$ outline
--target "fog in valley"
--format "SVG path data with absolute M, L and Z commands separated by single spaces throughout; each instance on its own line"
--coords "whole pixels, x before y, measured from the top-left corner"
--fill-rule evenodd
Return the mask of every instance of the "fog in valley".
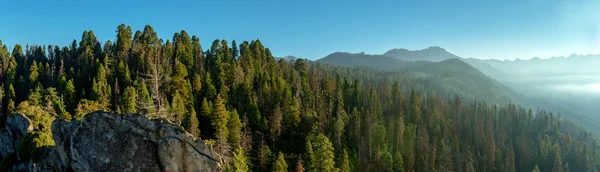
M 512 88 L 528 96 L 541 98 L 554 105 L 562 107 L 569 110 L 574 113 L 589 117 L 596 123 L 600 121 L 600 115 L 597 113 L 600 109 L 600 55 L 573 55 L 566 57 L 555 57 L 544 59 L 535 58 L 527 60 L 506 60 L 502 61 L 498 60 L 480 60 L 471 58 L 465 60 L 487 75 Z

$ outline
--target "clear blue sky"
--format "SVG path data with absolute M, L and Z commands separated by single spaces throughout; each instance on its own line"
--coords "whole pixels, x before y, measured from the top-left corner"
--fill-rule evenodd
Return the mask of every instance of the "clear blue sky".
M 264 45 L 270 48 L 275 56 L 293 55 L 304 58 L 317 59 L 336 51 L 357 52 L 380 54 L 392 48 L 423 49 L 429 46 L 440 46 L 462 57 L 507 59 L 556 56 L 560 55 L 598 53 L 600 48 L 600 2 L 596 0 L 504 0 L 500 1 L 462 0 L 367 1 L 343 0 L 322 1 L 260 0 L 203 1 L 161 1 L 147 0 L 135 2 L 127 0 L 81 1 L 30 1 L 10 0 L 0 3 L 0 40 L 12 48 L 15 43 L 28 44 L 52 44 L 67 45 L 74 39 L 80 40 L 83 30 L 93 30 L 101 41 L 114 40 L 116 27 L 122 23 L 132 26 L 134 30 L 142 30 L 145 24 L 151 24 L 162 39 L 170 39 L 174 33 L 183 29 L 200 37 L 204 48 L 208 47 L 214 38 L 240 41 L 260 38 Z

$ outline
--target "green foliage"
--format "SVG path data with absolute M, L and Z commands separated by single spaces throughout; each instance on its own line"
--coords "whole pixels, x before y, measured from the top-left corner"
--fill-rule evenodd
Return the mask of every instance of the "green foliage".
M 226 141 L 228 137 L 228 132 L 227 123 L 229 116 L 229 114 L 226 109 L 223 101 L 220 95 L 218 95 L 216 100 L 213 106 L 211 119 L 213 128 L 215 128 L 216 131 L 215 136 L 220 142 L 221 143 L 226 143 Z
M 21 161 L 26 162 L 26 160 L 31 159 L 35 161 L 39 161 L 44 147 L 53 146 L 55 146 L 55 144 L 51 134 L 43 132 L 31 132 L 33 133 L 29 133 L 22 138 L 19 142 L 17 149 Z
M 98 70 L 97 68 L 98 71 L 95 78 L 93 78 L 92 87 L 90 96 L 90 100 L 93 100 L 98 102 L 100 106 L 101 109 L 105 109 L 108 108 L 111 103 L 110 102 L 111 89 L 109 84 L 108 83 L 106 78 L 107 74 L 104 65 L 99 65 Z
M 332 144 L 326 136 L 318 132 L 314 131 L 306 138 L 307 142 L 307 146 L 308 145 L 312 147 L 308 148 L 313 150 L 312 156 L 308 154 L 310 161 L 310 167 L 308 171 L 319 171 L 328 172 L 336 170 L 335 166 L 334 157 L 334 149 Z
M 28 101 L 24 101 L 19 104 L 19 105 L 16 110 L 16 112 L 22 113 L 26 115 L 33 123 L 34 129 L 38 131 L 50 131 L 52 122 L 55 118 L 51 115 L 41 107 L 36 105 L 30 105 Z
M 36 60 L 34 60 L 29 70 L 29 84 L 30 82 L 33 86 L 34 83 L 37 83 L 39 75 L 39 71 L 37 70 L 39 70 L 35 61 Z
M 245 172 L 249 171 L 248 162 L 248 161 L 243 149 L 239 146 L 238 146 L 233 153 L 233 171 L 236 172 Z
M 268 169 L 270 166 L 271 159 L 272 153 L 271 149 L 265 143 L 265 141 L 261 141 L 261 143 L 258 150 L 258 154 L 256 158 L 258 159 L 258 164 L 257 166 L 258 170 L 256 171 L 268 171 Z
M 173 95 L 173 98 L 171 102 L 171 109 L 170 107 L 171 114 L 172 115 L 167 118 L 169 119 L 173 122 L 177 124 L 181 124 L 184 117 L 186 113 L 185 103 L 184 102 L 184 98 L 178 93 L 177 93 Z M 190 127 L 192 126 L 188 126 L 186 127 Z M 187 121 L 190 122 L 191 124 L 191 121 Z
M 136 108 L 137 92 L 135 88 L 130 86 L 131 87 L 127 87 L 124 92 L 121 101 L 121 112 L 126 113 L 134 113 L 137 111 Z
M 401 153 L 399 151 L 395 151 L 397 152 L 395 153 L 393 158 L 394 162 L 394 168 L 393 166 L 394 171 L 399 172 L 404 172 L 404 167 L 403 165 L 404 161 L 403 161 Z
M 237 147 L 241 146 L 242 128 L 242 123 L 240 119 L 239 115 L 236 110 L 232 110 L 234 111 L 229 112 L 229 117 L 227 121 L 227 128 L 229 132 L 227 141 L 231 147 Z
M 287 164 L 283 153 L 279 152 L 277 158 L 273 164 L 273 167 L 271 169 L 272 172 L 287 172 L 288 170 L 288 166 Z
M 350 172 L 352 171 L 350 167 L 350 164 L 348 154 L 346 150 L 344 148 L 343 153 L 341 157 L 341 161 L 340 159 L 339 166 L 340 172 Z
M 193 109 L 189 112 L 186 112 L 181 125 L 183 127 L 190 133 L 194 136 L 199 136 L 200 130 L 199 132 L 198 124 L 199 126 L 198 121 L 195 111 Z
M 156 110 L 154 105 L 154 101 L 150 95 L 150 94 L 146 85 L 144 82 L 140 82 L 142 83 L 136 83 L 137 91 L 138 94 L 136 102 L 140 102 L 138 104 L 138 108 L 137 106 L 138 112 L 146 114 L 152 114 L 156 113 Z
M 63 91 L 63 98 L 64 98 L 67 109 L 71 110 L 75 108 L 76 107 L 77 99 L 76 94 L 76 90 L 72 79 L 69 79 Z
M 75 109 L 75 114 L 74 118 L 75 120 L 79 120 L 83 119 L 84 115 L 88 114 L 88 113 L 100 110 L 103 110 L 103 108 L 101 104 L 96 101 L 84 99 L 81 99 L 77 106 L 77 109 Z

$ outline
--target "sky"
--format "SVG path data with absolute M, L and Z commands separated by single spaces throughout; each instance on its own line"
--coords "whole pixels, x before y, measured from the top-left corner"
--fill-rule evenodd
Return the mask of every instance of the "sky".
M 134 1 L 127 0 L 79 1 L 33 1 L 7 0 L 0 3 L 0 40 L 11 48 L 16 44 L 60 45 L 65 46 L 75 39 L 79 41 L 84 30 L 93 30 L 100 41 L 115 40 L 117 26 L 122 23 L 129 25 L 135 30 L 142 30 L 146 24 L 150 24 L 162 39 L 171 39 L 174 33 L 183 30 L 199 37 L 204 48 L 208 48 L 214 39 L 236 40 L 239 44 L 244 40 L 258 39 L 278 57 L 290 55 L 315 60 L 334 52 L 363 52 L 373 54 L 381 54 L 393 48 L 422 49 L 432 46 L 439 46 L 459 56 L 489 59 L 528 59 L 534 57 L 546 58 L 554 56 L 567 56 L 571 54 L 595 54 L 600 52 L 600 0 L 509 0 L 495 1 L 473 0 L 397 0 L 393 1 L 371 0 L 278 0 L 180 1 L 175 0 L 163 1 L 154 0 Z

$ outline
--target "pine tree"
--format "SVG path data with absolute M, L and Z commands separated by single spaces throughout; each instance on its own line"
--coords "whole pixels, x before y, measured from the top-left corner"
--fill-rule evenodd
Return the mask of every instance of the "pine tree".
M 343 153 L 341 158 L 340 167 L 340 172 L 348 172 L 353 171 L 350 168 L 348 153 L 347 152 L 345 148 L 343 151 Z
M 213 138 L 215 130 L 212 126 L 211 119 L 212 121 L 212 105 L 204 98 L 201 103 L 201 105 L 199 115 L 199 119 L 200 123 L 199 125 L 202 132 L 202 137 L 207 138 Z
M 277 172 L 287 172 L 288 166 L 284 157 L 284 154 L 280 152 L 279 151 L 277 158 L 273 164 L 272 170 L 270 171 Z
M 266 171 L 268 170 L 271 159 L 272 153 L 270 149 L 266 144 L 264 140 L 262 140 L 258 150 L 258 156 L 256 157 L 258 160 L 258 166 L 257 166 L 259 170 L 256 171 Z
M 560 152 L 560 150 L 558 150 L 555 152 L 553 165 L 552 172 L 564 172 L 564 169 L 562 163 L 562 158 Z
M 121 111 L 124 113 L 134 113 L 137 111 L 136 108 L 137 92 L 135 88 L 131 86 L 126 88 L 124 93 L 123 94 L 121 102 L 122 103 L 121 107 Z
M 227 123 L 229 116 L 229 114 L 226 109 L 223 100 L 219 94 L 213 106 L 212 111 L 211 122 L 212 126 L 215 130 L 215 138 L 217 138 L 217 140 L 221 148 L 217 149 L 223 151 L 223 145 L 227 143 L 228 133 Z
M 311 145 L 313 151 L 313 155 L 307 154 L 311 160 L 311 167 L 309 171 L 319 171 L 328 172 L 336 170 L 334 160 L 334 152 L 333 154 L 334 149 L 331 142 L 329 140 L 324 134 L 314 131 L 307 137 L 307 145 Z M 308 144 L 309 140 L 311 144 Z
M 229 132 L 228 137 L 228 142 L 231 146 L 232 147 L 240 147 L 241 145 L 242 127 L 242 123 L 240 119 L 239 115 L 236 110 L 232 110 L 234 111 L 229 112 L 229 118 L 227 124 L 227 128 Z
M 311 141 L 307 139 L 306 144 L 305 152 L 306 164 L 306 171 L 312 171 L 316 170 L 315 166 L 316 162 L 313 162 L 316 160 L 314 156 L 314 152 Z
M 236 172 L 245 172 L 249 171 L 248 162 L 248 161 L 245 154 L 243 149 L 241 148 L 243 147 L 238 146 L 233 153 L 233 171 Z
M 111 89 L 107 82 L 106 75 L 106 71 L 104 65 L 100 64 L 98 68 L 98 71 L 95 78 L 93 78 L 92 87 L 92 92 L 90 96 L 91 100 L 95 100 L 96 101 L 101 105 L 100 109 L 106 109 L 109 107 L 110 103 L 110 99 Z
M 39 73 L 37 65 L 35 60 L 34 60 L 29 70 L 29 80 L 30 86 L 35 86 L 35 85 L 38 81 Z
M 130 26 L 126 26 L 125 24 L 122 24 L 117 27 L 117 34 L 116 49 L 117 57 L 120 59 L 127 61 L 128 56 L 129 54 L 129 50 L 131 46 L 132 40 L 132 30 Z
M 170 111 L 172 115 L 169 119 L 173 122 L 177 124 L 181 124 L 183 120 L 183 118 L 186 113 L 185 105 L 184 100 L 179 93 L 175 93 L 177 94 L 174 94 L 171 102 L 171 107 Z M 190 122 L 192 121 L 187 121 Z M 187 126 L 190 127 L 192 126 Z
M 283 122 L 283 112 L 282 112 L 280 107 L 278 106 L 276 106 L 272 113 L 271 118 L 270 120 L 269 118 L 270 130 L 271 136 L 273 143 L 275 142 L 281 133 L 282 126 Z
M 184 105 L 189 105 L 194 101 L 190 101 L 192 97 L 191 96 L 188 79 L 187 80 L 188 72 L 184 64 L 178 61 L 176 61 L 174 71 L 171 78 L 171 82 L 172 90 L 171 95 L 177 94 L 181 94 L 180 95 L 183 100 Z
M 145 114 L 149 114 L 152 117 L 156 117 L 156 111 L 154 103 L 145 83 L 146 82 L 142 82 L 140 83 L 136 83 L 137 91 L 138 94 L 136 102 L 138 111 Z
M 216 99 L 217 93 L 216 89 L 213 84 L 210 76 L 207 72 L 204 78 L 204 82 L 202 83 L 205 85 L 201 87 L 203 88 L 202 91 L 203 92 L 202 95 L 203 97 L 209 100 L 213 100 Z
M 394 160 L 394 171 L 399 172 L 404 172 L 404 169 L 402 156 L 400 152 L 401 151 L 396 151 L 396 153 L 395 153 L 393 158 Z
M 8 105 L 7 109 L 9 114 L 10 114 L 14 113 L 15 109 L 15 106 L 16 96 L 14 88 L 12 84 L 10 84 L 9 87 L 7 94 L 7 96 L 6 96 L 8 100 Z

